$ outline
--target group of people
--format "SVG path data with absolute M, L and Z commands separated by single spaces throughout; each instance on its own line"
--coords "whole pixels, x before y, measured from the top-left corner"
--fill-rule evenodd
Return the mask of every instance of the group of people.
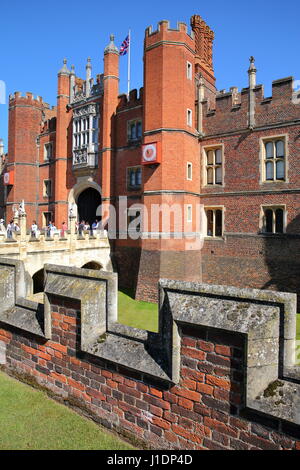
M 79 222 L 76 222 L 76 231 L 81 237 L 84 231 L 90 231 L 92 236 L 94 230 L 101 230 L 101 223 L 97 218 L 91 225 L 86 221 L 83 220 Z M 65 233 L 68 229 L 66 222 L 62 222 L 60 230 L 59 230 L 51 220 L 48 224 L 44 229 L 45 233 L 48 238 L 52 238 L 54 233 L 58 233 L 60 232 L 60 236 L 64 239 Z M 20 228 L 18 224 L 11 219 L 6 228 L 4 224 L 4 219 L 0 219 L 0 233 L 6 234 L 9 239 L 13 238 L 13 232 L 19 232 Z M 39 238 L 40 232 L 36 220 L 33 220 L 30 230 L 31 238 Z
M 90 231 L 91 235 L 93 235 L 94 230 L 100 230 L 101 228 L 101 222 L 97 219 L 90 225 L 87 221 L 81 220 L 80 222 L 76 222 L 76 230 L 80 237 L 83 233 L 85 231 Z
M 14 220 L 10 220 L 6 228 L 4 224 L 4 219 L 0 219 L 0 233 L 6 234 L 6 237 L 10 239 L 13 238 L 13 232 L 19 232 L 20 230 L 18 223 L 15 223 Z

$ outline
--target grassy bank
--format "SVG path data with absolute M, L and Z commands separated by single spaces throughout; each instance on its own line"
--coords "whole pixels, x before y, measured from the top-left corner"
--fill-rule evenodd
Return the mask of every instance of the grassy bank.
M 158 330 L 158 307 L 157 303 L 153 303 L 142 301 L 134 300 L 133 296 L 133 292 L 130 290 L 123 290 L 118 292 L 118 321 L 123 324 L 134 327 L 157 332 Z
M 34 389 L 0 372 L 0 450 L 88 450 L 126 450 L 133 449 L 130 445 L 112 434 L 105 431 L 93 422 L 77 414 L 67 407 L 49 399 L 45 393 Z

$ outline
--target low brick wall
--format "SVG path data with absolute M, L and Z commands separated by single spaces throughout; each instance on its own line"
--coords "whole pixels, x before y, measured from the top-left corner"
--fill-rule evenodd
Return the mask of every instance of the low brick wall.
M 268 449 L 272 450 L 287 449 L 300 449 L 300 438 L 290 436 L 289 426 L 277 420 L 252 414 L 250 419 L 244 411 L 244 377 L 243 372 L 244 350 L 244 339 L 231 334 L 225 334 L 209 328 L 181 328 L 181 354 L 180 381 L 178 385 L 165 387 L 163 383 L 114 364 L 94 358 L 86 353 L 78 353 L 80 314 L 80 303 L 53 298 L 51 302 L 53 341 L 44 341 L 13 328 L 0 328 L 0 341 L 6 344 L 6 365 L 4 370 L 25 374 L 57 395 L 68 399 L 71 403 L 90 411 L 91 415 L 98 417 L 100 423 L 127 436 L 137 436 L 152 448 L 177 449 L 236 449 L 241 450 Z
M 90 295 L 86 301 L 86 292 L 98 285 L 101 297 L 105 284 L 110 283 L 108 292 L 114 290 L 114 275 L 73 268 L 45 266 L 47 300 L 45 318 L 47 326 L 45 335 L 33 325 L 33 318 L 26 324 L 26 304 L 16 300 L 17 307 L 0 316 L 0 347 L 1 369 L 23 380 L 44 387 L 57 397 L 83 411 L 101 424 L 122 434 L 145 448 L 162 449 L 209 449 L 246 450 L 265 449 L 272 450 L 291 449 L 300 450 L 299 401 L 299 377 L 295 376 L 290 384 L 285 377 L 279 377 L 275 342 L 278 337 L 279 311 L 289 317 L 281 331 L 286 342 L 285 361 L 289 361 L 289 323 L 293 318 L 294 296 L 274 293 L 273 301 L 258 299 L 256 291 L 230 291 L 222 287 L 162 281 L 160 295 L 160 324 L 166 356 L 171 358 L 170 364 L 161 360 L 162 350 L 158 350 L 161 335 L 123 327 L 114 321 L 114 306 L 109 299 L 106 333 L 97 336 L 96 342 L 87 328 L 83 337 L 84 322 L 94 327 L 88 316 L 89 303 L 94 299 Z M 69 295 L 56 295 L 51 291 L 68 288 L 60 286 L 63 275 L 73 288 L 68 287 Z M 78 294 L 75 290 L 81 291 L 82 299 L 71 298 L 72 290 L 75 298 Z M 144 354 L 135 366 L 133 361 L 140 354 Z M 174 317 L 170 325 L 168 316 L 169 310 Z M 230 331 L 231 325 L 236 325 L 237 331 Z M 124 346 L 129 352 L 124 358 Z M 270 358 L 275 347 L 275 359 Z M 173 333 L 168 333 L 169 324 Z M 268 343 L 272 346 L 268 354 Z M 243 301 L 237 299 L 238 294 Z

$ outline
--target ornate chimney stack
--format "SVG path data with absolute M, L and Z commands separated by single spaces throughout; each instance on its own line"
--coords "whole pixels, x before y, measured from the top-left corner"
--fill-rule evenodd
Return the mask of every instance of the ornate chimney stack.
M 204 94 L 206 99 L 213 100 L 216 92 L 215 83 L 216 80 L 214 75 L 213 62 L 213 47 L 214 33 L 202 18 L 198 15 L 192 15 L 190 22 L 195 39 L 195 70 L 199 77 L 201 73 L 203 77 L 205 90 Z
M 213 53 L 212 51 L 213 47 L 214 33 L 205 22 L 199 15 L 193 15 L 191 18 L 191 26 L 195 36 L 195 43 L 196 57 L 199 61 L 199 65 L 205 69 L 211 74 L 213 75 Z

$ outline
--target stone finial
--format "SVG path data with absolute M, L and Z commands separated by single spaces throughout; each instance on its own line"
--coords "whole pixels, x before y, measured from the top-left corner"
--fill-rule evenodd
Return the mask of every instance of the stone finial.
M 256 72 L 255 62 L 255 58 L 252 56 L 249 58 L 250 64 L 248 71 L 252 71 L 255 70 Z
M 114 53 L 119 54 L 119 50 L 118 49 L 114 43 L 114 36 L 112 33 L 110 36 L 110 43 L 106 47 L 104 51 L 104 54 L 110 53 Z
M 92 67 L 91 64 L 91 58 L 89 57 L 88 56 L 87 61 L 86 68 L 91 68 Z
M 253 56 L 252 55 L 249 59 L 250 63 L 249 70 L 248 68 L 249 81 L 249 85 L 250 89 L 253 89 L 256 85 L 256 74 L 257 70 L 255 66 L 255 60 Z
M 75 75 L 75 66 L 73 65 L 71 65 L 71 69 L 70 73 L 71 75 Z
M 69 75 L 70 73 L 70 71 L 68 69 L 66 63 L 67 65 L 67 60 L 66 57 L 63 61 L 63 67 L 59 70 L 58 74 L 64 74 Z

